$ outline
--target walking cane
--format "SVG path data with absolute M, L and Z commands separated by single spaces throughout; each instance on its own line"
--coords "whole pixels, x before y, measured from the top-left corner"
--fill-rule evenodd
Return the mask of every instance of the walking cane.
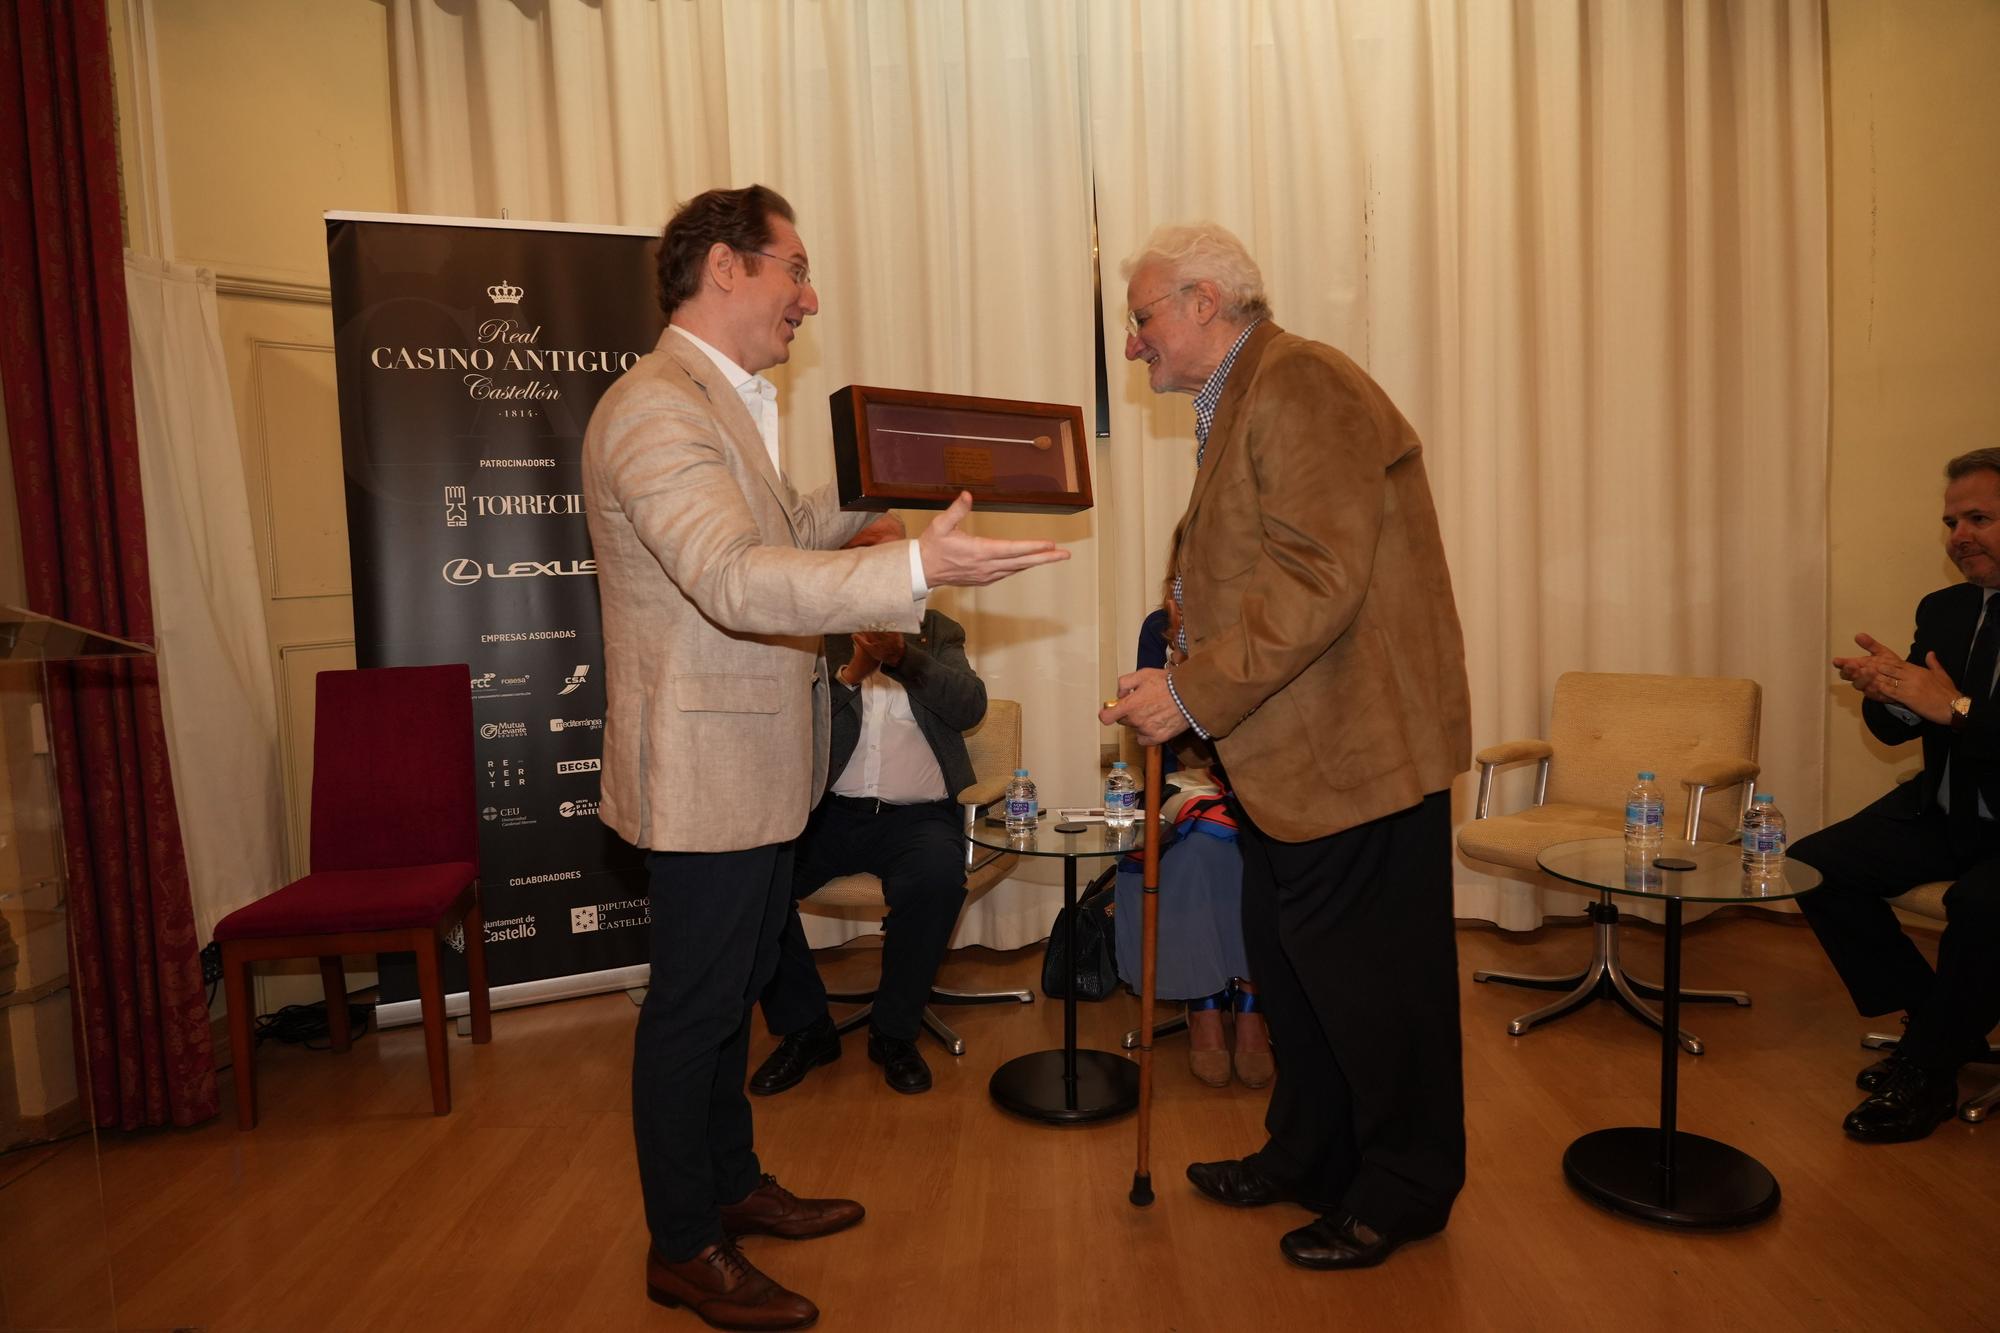
M 1161 774 L 1162 762 L 1159 746 L 1146 746 L 1145 751 L 1145 796 L 1141 946 L 1141 967 L 1136 1165 L 1129 1200 L 1136 1207 L 1148 1207 L 1154 1202 L 1149 1163 L 1157 932 L 1160 841 Z

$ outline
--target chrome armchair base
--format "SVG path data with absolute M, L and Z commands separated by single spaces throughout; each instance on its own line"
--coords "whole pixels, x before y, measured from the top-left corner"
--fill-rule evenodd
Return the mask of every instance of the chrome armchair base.
M 952 1056 L 962 1056 L 966 1048 L 963 1038 L 936 1013 L 932 1006 L 939 1004 L 962 1004 L 1031 1003 L 1035 1000 L 1032 991 L 1024 989 L 993 991 L 964 991 L 933 987 L 921 1016 L 923 1028 L 939 1041 Z M 835 1020 L 835 1032 L 843 1034 L 864 1025 L 872 1014 L 875 990 L 862 991 L 828 991 L 828 999 L 831 1003 L 860 1005 L 859 1010 Z
M 1157 1022 L 1153 1030 L 1153 1036 L 1155 1041 L 1187 1029 L 1189 1022 L 1184 1008 L 1179 1013 Z M 1133 1050 L 1139 1048 L 1141 1037 L 1141 1029 L 1135 1028 L 1127 1032 L 1122 1040 L 1122 1049 Z
M 1628 974 L 1619 957 L 1618 908 L 1604 895 L 1587 909 L 1592 922 L 1593 951 L 1589 964 L 1578 973 L 1556 976 L 1478 970 L 1473 973 L 1474 982 L 1494 982 L 1535 989 L 1567 991 L 1560 999 L 1513 1019 L 1508 1026 L 1509 1034 L 1520 1037 L 1536 1026 L 1573 1012 L 1599 998 L 1610 999 L 1657 1031 L 1663 1025 L 1660 1013 L 1645 1001 L 1665 996 L 1659 985 Z M 1724 1002 L 1748 1007 L 1752 998 L 1745 992 L 1682 988 L 1679 995 L 1683 1002 Z M 1683 1028 L 1678 1030 L 1679 1044 L 1691 1055 L 1701 1055 L 1705 1049 L 1701 1039 Z

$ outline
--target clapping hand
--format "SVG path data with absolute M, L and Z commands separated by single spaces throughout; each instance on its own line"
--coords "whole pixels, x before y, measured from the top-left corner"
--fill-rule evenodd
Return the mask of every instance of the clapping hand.
M 1855 635 L 1855 641 L 1866 655 L 1831 659 L 1842 678 L 1869 699 L 1903 707 L 1932 723 L 1949 723 L 1952 713 L 1951 702 L 1963 693 L 1932 651 L 1927 653 L 1924 665 L 1910 663 L 1865 632 Z

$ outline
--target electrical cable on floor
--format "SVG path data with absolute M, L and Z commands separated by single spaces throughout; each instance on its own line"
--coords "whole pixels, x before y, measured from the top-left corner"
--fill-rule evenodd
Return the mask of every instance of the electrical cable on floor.
M 308 1004 L 287 1005 L 273 1014 L 259 1015 L 255 1021 L 255 1040 L 259 1045 L 268 1039 L 290 1044 L 300 1044 L 311 1050 L 331 1050 L 325 1001 L 316 1001 Z M 375 1004 L 349 1002 L 350 1039 L 357 1039 L 367 1032 L 374 1016 Z

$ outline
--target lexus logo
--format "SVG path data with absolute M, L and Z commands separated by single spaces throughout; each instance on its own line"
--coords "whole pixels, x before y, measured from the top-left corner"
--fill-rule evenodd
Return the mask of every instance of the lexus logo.
M 595 576 L 597 572 L 595 560 L 516 561 L 502 567 L 462 558 L 448 562 L 442 569 L 442 578 L 449 584 L 456 586 L 471 586 L 484 578 L 522 578 L 540 576 Z

